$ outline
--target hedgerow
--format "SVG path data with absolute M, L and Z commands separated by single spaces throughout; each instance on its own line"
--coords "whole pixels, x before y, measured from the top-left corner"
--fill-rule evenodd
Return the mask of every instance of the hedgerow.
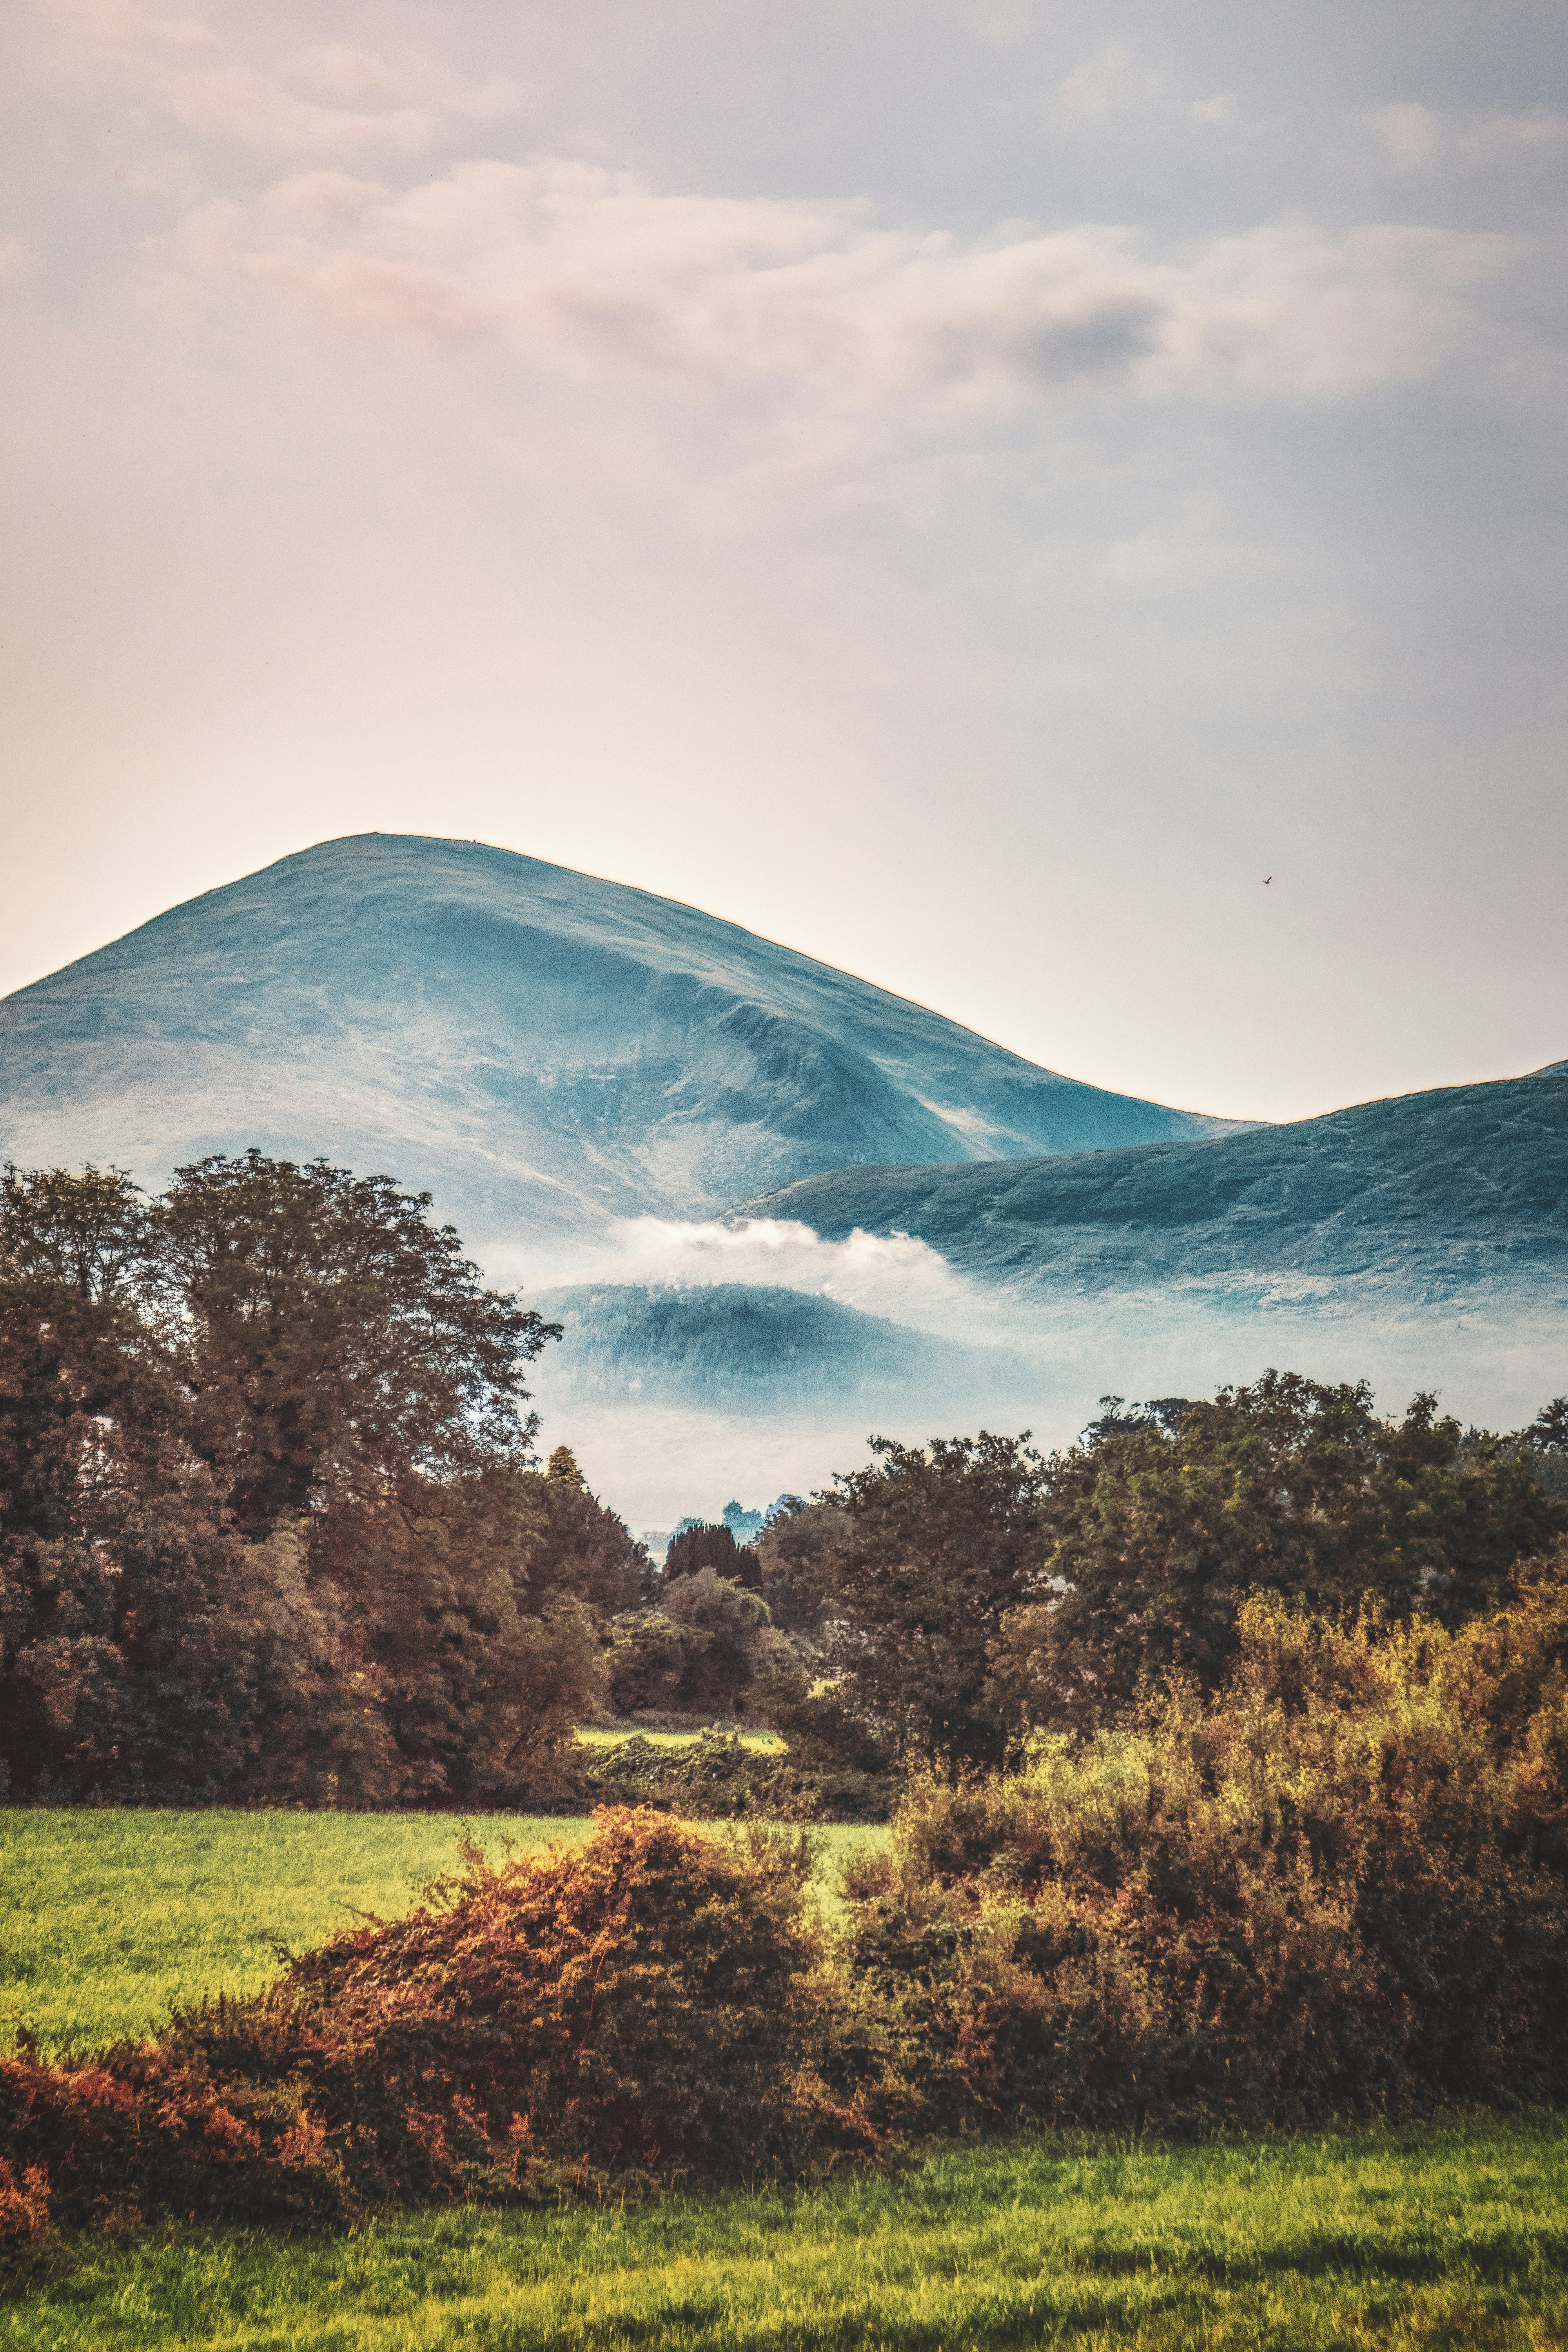
M 889 1817 L 899 1788 L 894 1777 L 829 1764 L 802 1764 L 791 1751 L 750 1748 L 737 1734 L 709 1728 L 688 1746 L 671 1749 L 636 1735 L 613 1746 L 559 1750 L 552 1760 L 548 1801 L 555 1808 L 586 1811 L 604 1803 L 633 1804 L 712 1820 L 756 1820 L 788 1823 L 881 1822 Z

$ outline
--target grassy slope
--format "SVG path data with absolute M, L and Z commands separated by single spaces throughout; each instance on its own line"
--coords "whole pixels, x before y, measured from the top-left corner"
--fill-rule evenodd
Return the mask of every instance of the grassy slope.
M 413 2352 L 451 2345 L 582 2352 L 636 2347 L 963 2352 L 973 2347 L 1285 2347 L 1339 2352 L 1359 2346 L 1536 2348 L 1561 2346 L 1568 2328 L 1568 2137 L 1560 2123 L 1485 2120 L 1422 2130 L 1202 2149 L 1066 2152 L 1039 2143 L 937 2158 L 900 2179 L 858 2179 L 816 2191 L 664 2202 L 638 2210 L 533 2216 L 460 2212 L 375 2225 L 346 2238 L 292 2244 L 264 2235 L 190 2241 L 107 2256 L 0 2311 L 0 2352 L 86 2346 Z
M 458 1841 L 465 1825 L 491 1859 L 499 1859 L 505 1839 L 524 1849 L 585 1836 L 587 1821 L 489 1814 L 466 1825 L 450 1815 L 0 1809 L 0 2047 L 25 2023 L 51 2046 L 73 2040 L 90 2044 L 156 2029 L 172 2001 L 189 2001 L 206 1991 L 255 1990 L 277 1970 L 276 1943 L 301 1949 L 353 1923 L 355 1912 L 401 1916 L 433 1875 L 458 1866 Z M 818 1830 L 823 1873 L 844 1845 L 886 1835 L 874 1829 Z

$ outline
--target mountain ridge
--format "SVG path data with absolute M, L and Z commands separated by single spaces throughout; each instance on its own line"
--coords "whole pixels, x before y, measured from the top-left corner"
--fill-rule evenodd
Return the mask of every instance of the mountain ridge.
M 1431 1304 L 1483 1288 L 1568 1279 L 1568 1063 L 1523 1076 L 1390 1097 L 1299 1121 L 1220 1137 L 995 1163 L 853 1169 L 809 1178 L 733 1204 L 728 1217 L 800 1221 L 829 1242 L 853 1233 L 912 1234 L 968 1276 L 1025 1291 L 1104 1292 L 1249 1279 L 1352 1289 L 1364 1299 L 1377 1287 Z

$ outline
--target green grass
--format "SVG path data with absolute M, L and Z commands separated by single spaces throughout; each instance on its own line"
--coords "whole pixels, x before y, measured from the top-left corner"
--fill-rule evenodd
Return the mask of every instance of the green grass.
M 587 1835 L 587 1820 L 489 1814 L 465 1825 L 451 1815 L 18 1809 L 0 1809 L 0 2047 L 26 2024 L 50 2048 L 72 2042 L 89 2045 L 156 2030 L 173 2002 L 189 2002 L 206 1991 L 252 1991 L 278 1971 L 277 1942 L 303 1950 L 369 1913 L 390 1917 L 407 1912 L 430 1877 L 457 1866 L 458 1837 L 466 1826 L 492 1860 L 509 1837 L 524 1851 Z M 885 1830 L 840 1827 L 817 1830 L 819 1883 L 828 1889 L 836 1858 L 847 1845 L 886 1838 Z
M 618 1725 L 615 1726 L 577 1726 L 574 1736 L 580 1744 L 595 1747 L 616 1747 L 639 1737 L 656 1747 L 673 1748 L 695 1746 L 702 1737 L 702 1730 L 645 1730 Z M 736 1734 L 744 1748 L 759 1753 L 783 1752 L 787 1745 L 778 1734 L 768 1730 L 744 1730 Z
M 479 2352 L 962 2352 L 993 2347 L 1146 2347 L 1146 2352 L 1346 2352 L 1363 2346 L 1536 2352 L 1568 2342 L 1568 2133 L 1559 2122 L 1481 2120 L 1424 2129 L 1183 2150 L 1066 2150 L 1043 2142 L 934 2158 L 900 2179 L 857 2179 L 816 2191 L 668 2200 L 640 2210 L 530 2216 L 458 2212 L 374 2225 L 346 2237 L 291 2243 L 270 2235 L 210 2236 L 102 2254 L 0 2310 L 0 2352 L 76 2347 L 224 2347 L 225 2352 L 430 2352 L 457 2344 Z

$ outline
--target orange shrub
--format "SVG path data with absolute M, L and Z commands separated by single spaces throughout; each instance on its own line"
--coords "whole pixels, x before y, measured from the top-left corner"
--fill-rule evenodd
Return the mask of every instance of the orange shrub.
M 412 2201 L 546 2197 L 637 2179 L 743 2180 L 799 2168 L 825 2126 L 811 2064 L 826 1999 L 816 1925 L 801 1902 L 810 1856 L 804 1842 L 754 1829 L 723 1843 L 665 1815 L 622 1809 L 600 1813 L 588 1843 L 490 1868 L 471 1850 L 463 1873 L 405 1921 L 363 1927 L 300 1958 L 262 1996 L 185 2011 L 157 2042 L 120 2045 L 84 2063 L 49 2064 L 30 2046 L 0 2063 L 0 2153 L 10 2167 L 0 2221 L 16 2237 L 29 2198 L 75 2226 L 136 2213 L 313 2221 Z M 832 2133 L 856 2140 L 854 2118 L 829 2116 Z

